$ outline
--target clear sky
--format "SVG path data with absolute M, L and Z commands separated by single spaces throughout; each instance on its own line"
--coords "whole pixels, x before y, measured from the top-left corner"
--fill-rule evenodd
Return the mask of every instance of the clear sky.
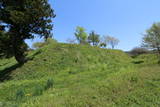
M 57 16 L 54 20 L 54 30 L 53 28 L 54 38 L 56 39 L 60 42 L 66 42 L 67 37 L 68 38 L 72 38 L 74 37 L 74 33 L 76 26 L 81 26 L 85 28 L 86 28 L 87 32 L 94 30 L 101 35 L 110 35 L 115 37 L 119 39 L 120 41 L 119 45 L 116 47 L 119 49 L 125 50 L 129 50 L 141 44 L 141 40 L 146 29 L 147 29 L 155 22 L 156 22 L 160 21 L 160 0 L 50 0 L 51 5 L 54 9 Z M 37 41 L 40 39 L 34 39 Z M 31 44 L 31 41 L 27 43 Z

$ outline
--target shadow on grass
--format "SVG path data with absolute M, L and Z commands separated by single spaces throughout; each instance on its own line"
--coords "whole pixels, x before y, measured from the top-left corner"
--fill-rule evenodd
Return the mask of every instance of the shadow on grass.
M 4 82 L 6 80 L 10 80 L 11 79 L 11 75 L 12 71 L 22 66 L 24 64 L 16 64 L 14 65 L 13 65 L 10 67 L 3 69 L 5 70 L 0 70 L 0 82 Z
M 26 60 L 30 61 L 28 60 L 33 60 L 36 56 L 42 52 L 43 51 L 39 50 L 36 52 Z
M 25 64 L 17 64 L 19 63 L 15 64 L 2 70 L 0 70 L 0 82 L 5 82 L 3 81 L 9 80 L 13 77 L 11 75 L 12 71 L 13 71 L 20 67 L 24 65 Z M 41 50 L 40 50 L 36 52 L 32 55 L 33 56 L 28 57 L 26 63 L 29 61 L 34 59 L 37 55 L 41 53 Z
M 135 61 L 131 63 L 137 64 L 141 64 L 145 62 L 143 61 Z

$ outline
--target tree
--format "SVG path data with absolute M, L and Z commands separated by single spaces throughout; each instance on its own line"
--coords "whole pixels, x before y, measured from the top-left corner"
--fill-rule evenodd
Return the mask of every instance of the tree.
M 106 48 L 107 47 L 107 43 L 106 36 L 102 36 L 100 39 L 100 43 L 99 46 L 103 48 Z
M 154 23 L 151 28 L 147 30 L 145 36 L 144 34 L 142 46 L 145 47 L 152 49 L 156 49 L 160 55 L 160 23 Z
M 92 43 L 93 46 L 97 46 L 99 44 L 100 40 L 100 36 L 93 31 L 89 34 L 88 38 L 88 42 L 91 43 Z
M 50 35 L 50 30 L 51 32 L 53 26 L 51 25 L 52 20 L 55 16 L 53 9 L 51 9 L 50 4 L 49 6 L 48 0 L 0 0 L 0 28 L 2 28 L 4 29 L 1 29 L 0 40 L 0 45 L 2 46 L 0 52 L 1 56 L 3 54 L 8 56 L 8 54 L 14 56 L 16 60 L 17 60 L 19 64 L 24 64 L 22 63 L 26 62 L 25 51 L 27 50 L 27 46 L 25 42 L 26 39 L 30 39 L 35 37 L 35 34 L 45 38 L 46 37 L 49 35 Z
M 53 33 L 49 33 L 48 35 L 44 36 L 44 41 L 46 42 L 50 39 L 52 39 L 53 35 Z M 53 40 L 54 40 L 54 39 L 53 38 Z
M 75 36 L 77 40 L 79 43 L 80 44 L 86 44 L 87 43 L 87 39 L 88 35 L 85 31 L 86 30 L 82 27 L 79 27 L 79 25 L 76 29 Z
M 133 56 L 137 56 L 143 54 L 145 54 L 150 53 L 148 52 L 150 51 L 145 48 L 140 47 L 136 47 L 132 49 L 129 53 Z
M 104 48 L 108 45 L 107 44 L 102 42 L 98 45 L 102 48 Z
M 152 49 L 157 51 L 159 56 L 159 64 L 160 62 L 160 23 L 154 23 L 151 27 L 151 28 L 146 31 L 146 33 L 143 38 L 142 46 L 147 48 Z
M 110 44 L 113 50 L 117 44 L 118 46 L 119 40 L 118 39 L 110 36 L 106 36 L 106 39 L 105 37 L 107 44 L 108 42 L 109 46 Z

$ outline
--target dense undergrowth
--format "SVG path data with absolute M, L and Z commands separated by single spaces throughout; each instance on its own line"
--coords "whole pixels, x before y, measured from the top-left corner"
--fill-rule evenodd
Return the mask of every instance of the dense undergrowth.
M 159 65 L 156 65 L 157 61 L 157 57 L 151 54 L 141 55 L 133 59 L 123 52 L 119 50 L 115 50 L 101 49 L 97 47 L 85 46 L 66 44 L 53 43 L 42 48 L 29 53 L 28 57 L 30 60 L 22 66 L 18 65 L 14 59 L 15 58 L 8 59 L 4 59 L 0 60 L 0 80 L 2 81 L 0 84 L 0 106 L 7 107 L 13 106 L 28 107 L 65 107 L 63 106 L 70 107 L 108 107 L 119 106 L 123 107 L 127 106 L 152 107 L 156 107 L 160 106 L 160 69 Z

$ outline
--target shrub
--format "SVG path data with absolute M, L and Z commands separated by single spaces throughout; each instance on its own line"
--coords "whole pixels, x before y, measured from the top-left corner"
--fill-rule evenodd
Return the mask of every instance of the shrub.
M 131 56 L 137 56 L 143 54 L 149 53 L 149 51 L 145 48 L 137 47 L 133 49 L 130 51 Z
M 54 82 L 52 78 L 50 78 L 49 80 L 48 78 L 45 88 L 46 90 L 53 87 Z
M 130 82 L 134 82 L 137 83 L 138 81 L 138 77 L 136 76 L 132 76 L 130 80 Z
M 21 100 L 25 95 L 24 91 L 22 89 L 18 89 L 20 90 L 17 90 L 16 95 L 16 100 Z
M 44 90 L 45 89 L 41 86 L 36 86 L 34 90 L 34 91 L 33 95 L 36 96 L 42 95 Z

